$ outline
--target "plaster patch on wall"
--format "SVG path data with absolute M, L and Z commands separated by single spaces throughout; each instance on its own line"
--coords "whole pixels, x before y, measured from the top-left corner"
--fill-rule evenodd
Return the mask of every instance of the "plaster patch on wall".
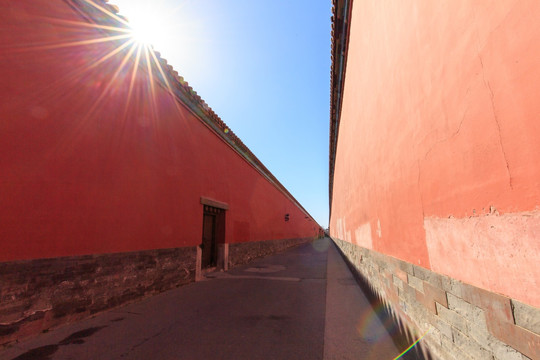
M 351 230 L 347 230 L 346 225 L 346 220 L 343 218 L 338 218 L 337 221 L 337 237 L 348 242 L 352 243 L 352 237 Z
M 339 218 L 337 220 L 337 234 L 338 238 L 343 239 L 344 239 L 344 232 L 343 219 Z
M 349 242 L 351 242 L 351 236 L 350 231 L 347 231 L 346 222 L 345 218 L 339 218 L 338 221 L 338 234 L 339 238 Z
M 382 232 L 381 228 L 380 219 L 377 219 L 377 234 L 380 239 L 382 236 Z
M 372 249 L 372 241 L 371 226 L 369 222 L 364 224 L 363 224 L 355 230 L 355 238 L 357 245 L 370 249 Z
M 426 239 L 432 270 L 492 291 L 506 295 L 540 308 L 540 269 L 540 210 L 535 212 L 507 214 L 499 216 L 486 216 L 461 219 L 445 218 L 424 218 L 424 225 L 426 233 Z

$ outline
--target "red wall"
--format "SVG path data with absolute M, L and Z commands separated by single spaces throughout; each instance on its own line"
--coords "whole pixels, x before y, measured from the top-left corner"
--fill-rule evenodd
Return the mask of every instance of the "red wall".
M 202 235 L 202 196 L 230 204 L 226 216 L 226 242 L 240 242 L 313 236 L 319 228 L 307 215 L 264 178 L 244 159 L 182 105 L 176 105 L 164 87 L 153 81 L 154 95 L 148 73 L 138 69 L 131 96 L 129 90 L 134 67 L 135 51 L 115 78 L 124 56 L 121 51 L 99 64 L 100 59 L 117 47 L 119 43 L 105 42 L 68 47 L 70 43 L 107 36 L 95 29 L 71 22 L 86 22 L 65 1 L 42 1 L 5 2 L 0 13 L 0 209 L 0 261 L 199 245 Z M 290 213 L 290 221 L 284 222 L 284 213 Z
M 354 0 L 343 102 L 335 166 L 331 226 L 333 236 L 382 252 L 484 288 L 516 298 L 536 306 L 540 306 L 540 193 L 540 51 L 538 47 L 540 40 L 540 3 L 536 1 L 370 1 Z

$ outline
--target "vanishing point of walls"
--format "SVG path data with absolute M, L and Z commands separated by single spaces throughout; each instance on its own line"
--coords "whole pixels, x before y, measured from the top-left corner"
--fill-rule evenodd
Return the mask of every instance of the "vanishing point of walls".
M 540 1 L 388 1 L 336 0 L 334 4 L 333 52 L 330 151 L 331 235 L 361 274 L 400 320 L 406 323 L 418 337 L 427 332 L 422 342 L 437 359 L 540 359 L 540 49 Z

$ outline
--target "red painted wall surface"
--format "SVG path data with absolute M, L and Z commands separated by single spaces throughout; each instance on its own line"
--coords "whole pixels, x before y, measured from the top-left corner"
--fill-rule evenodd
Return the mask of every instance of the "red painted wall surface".
M 353 5 L 343 105 L 336 156 L 331 223 L 332 235 L 434 270 L 478 286 L 516 298 L 540 307 L 540 130 L 540 26 L 540 3 L 536 1 L 369 1 L 355 0 Z
M 189 246 L 201 244 L 203 209 L 199 198 L 203 196 L 230 204 L 226 216 L 226 242 L 241 242 L 313 236 L 319 228 L 291 201 L 265 179 L 244 159 L 182 105 L 177 106 L 165 88 L 143 70 L 147 61 L 143 55 L 130 95 L 136 50 L 121 69 L 124 53 L 120 52 L 100 61 L 120 44 L 112 42 L 82 44 L 78 42 L 108 36 L 93 28 L 65 1 L 30 1 L 2 2 L 0 15 L 0 261 Z M 285 213 L 290 213 L 290 221 L 284 222 Z

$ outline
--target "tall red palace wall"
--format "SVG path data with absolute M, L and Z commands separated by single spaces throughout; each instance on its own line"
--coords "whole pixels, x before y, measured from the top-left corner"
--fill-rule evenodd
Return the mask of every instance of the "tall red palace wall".
M 500 326 L 487 309 L 494 304 L 486 300 L 487 306 L 461 296 L 485 311 L 491 333 L 513 338 L 504 341 L 531 358 L 539 358 L 539 327 L 521 324 L 517 331 L 507 298 L 513 299 L 513 309 L 527 303 L 530 317 L 539 315 L 540 299 L 540 54 L 540 3 L 536 1 L 371 1 L 353 0 L 352 15 L 336 156 L 330 226 L 333 237 L 380 254 L 391 263 L 396 261 L 412 272 L 400 274 L 405 283 L 417 280 L 412 265 L 417 273 L 430 273 L 456 283 L 471 284 L 476 291 L 502 295 L 508 323 Z M 529 341 L 528 345 L 520 342 L 520 336 Z
M 55 302 L 53 293 L 42 294 L 58 284 L 53 282 L 38 284 L 58 275 L 50 268 L 56 268 L 73 288 L 49 307 L 60 308 L 75 298 L 83 299 L 75 310 L 84 313 L 103 297 L 94 311 L 125 301 L 121 292 L 113 302 L 104 294 L 88 297 L 84 292 L 73 296 L 76 286 L 91 287 L 101 268 L 121 272 L 123 260 L 126 268 L 159 266 L 165 262 L 178 269 L 183 275 L 168 284 L 160 277 L 161 285 L 149 290 L 155 292 L 193 278 L 195 247 L 201 243 L 203 214 L 201 196 L 227 204 L 225 243 L 232 244 L 277 240 L 282 241 L 278 247 L 303 241 L 317 235 L 319 227 L 295 201 L 271 183 L 252 165 L 182 103 L 171 96 L 152 58 L 141 53 L 139 67 L 135 67 L 137 50 L 127 56 L 130 46 L 114 52 L 125 40 L 98 42 L 94 40 L 114 35 L 92 27 L 72 1 L 16 1 L 0 5 L 0 269 L 2 303 L 0 309 L 0 336 L 16 334 L 32 314 L 45 312 L 44 328 L 48 327 L 46 308 L 34 308 L 39 297 Z M 97 254 L 128 253 L 141 255 L 137 258 L 105 257 L 107 265 L 90 263 L 90 276 L 81 270 L 82 277 L 72 278 L 67 269 L 53 262 L 43 265 L 19 260 L 67 257 L 76 264 L 94 262 Z M 152 249 L 179 249 L 186 249 L 184 263 L 176 263 L 181 256 L 172 254 L 164 260 Z M 136 279 L 128 285 L 125 277 L 120 289 L 127 291 L 141 285 Z M 129 293 L 127 299 L 149 292 L 142 289 L 136 294 Z M 51 276 L 39 276 L 43 269 Z M 151 77 L 147 64 L 153 63 Z M 65 316 L 61 309 L 54 317 Z M 102 283 L 113 280 L 104 276 Z M 21 266 L 16 272 L 11 264 Z M 5 323 L 19 326 L 5 328 Z M 143 275 L 134 272 L 132 278 Z
M 1 174 L 0 238 L 2 242 L 0 261 L 198 245 L 202 236 L 202 207 L 199 197 L 204 196 L 229 204 L 226 239 L 230 242 L 240 242 L 312 236 L 315 224 L 306 219 L 306 215 L 239 155 L 182 105 L 177 107 L 165 88 L 154 81 L 154 96 L 147 71 L 139 70 L 130 101 L 126 107 L 135 54 L 117 77 L 104 97 L 100 98 L 111 81 L 123 57 L 121 53 L 92 68 L 93 63 L 116 47 L 109 42 L 44 50 L 31 47 L 49 43 L 64 43 L 98 38 L 101 34 L 94 29 L 61 23 L 60 20 L 83 21 L 65 3 L 40 1 L 11 4 L 2 17 L 2 47 L 11 48 L 1 56 L 2 92 L 0 134 Z M 285 213 L 290 213 L 290 221 L 284 222 Z

